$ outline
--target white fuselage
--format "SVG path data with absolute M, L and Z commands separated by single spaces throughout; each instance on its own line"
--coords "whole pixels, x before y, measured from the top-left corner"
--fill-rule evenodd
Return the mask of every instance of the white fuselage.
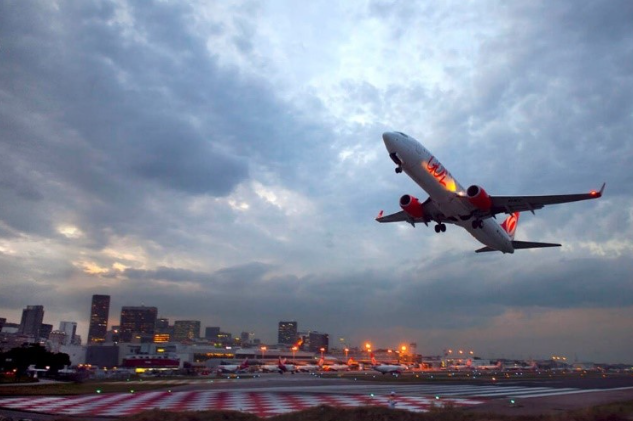
M 512 239 L 494 219 L 490 218 L 482 220 L 484 226 L 480 228 L 472 228 L 473 217 L 468 217 L 471 213 L 467 202 L 461 196 L 466 196 L 466 191 L 428 150 L 417 141 L 411 137 L 398 132 L 383 133 L 383 140 L 387 149 L 390 154 L 395 153 L 402 162 L 401 166 L 404 172 L 411 178 L 424 190 L 428 193 L 431 200 L 446 218 L 455 218 L 455 224 L 460 226 L 470 233 L 473 237 L 488 247 L 507 253 L 513 253 Z

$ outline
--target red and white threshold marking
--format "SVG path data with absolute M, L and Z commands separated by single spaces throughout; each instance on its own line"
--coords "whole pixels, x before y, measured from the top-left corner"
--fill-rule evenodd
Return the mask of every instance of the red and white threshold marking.
M 203 391 L 175 392 L 155 391 L 151 392 L 85 395 L 73 397 L 25 397 L 0 399 L 0 408 L 60 415 L 89 416 L 107 416 L 111 417 L 131 415 L 145 410 L 158 409 L 172 411 L 234 410 L 251 413 L 264 417 L 298 411 L 320 405 L 326 405 L 338 407 L 379 406 L 387 406 L 388 396 L 277 393 L 269 392 L 225 392 Z M 483 400 L 452 398 L 438 400 L 425 397 L 410 397 L 398 396 L 396 408 L 417 412 L 427 412 L 431 407 L 443 405 L 462 406 L 481 404 Z

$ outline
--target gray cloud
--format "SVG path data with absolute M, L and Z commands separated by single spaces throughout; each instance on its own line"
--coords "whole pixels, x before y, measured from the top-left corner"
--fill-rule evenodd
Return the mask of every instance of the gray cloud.
M 304 326 L 361 341 L 372 334 L 387 341 L 430 338 L 429 349 L 440 349 L 452 336 L 470 340 L 505 317 L 517 332 L 550 311 L 575 316 L 630 312 L 631 196 L 633 152 L 632 130 L 632 8 L 626 1 L 603 4 L 569 2 L 462 6 L 371 3 L 332 17 L 325 35 L 318 24 L 293 15 L 293 26 L 277 25 L 266 5 L 209 6 L 211 11 L 187 3 L 2 3 L 0 11 L 0 309 L 15 318 L 26 304 L 45 304 L 48 315 L 85 321 L 91 293 L 109 293 L 115 306 L 146 303 L 170 318 L 196 318 L 234 330 L 252 329 L 271 341 L 276 321 L 291 317 Z M 561 240 L 567 247 L 561 251 L 475 256 L 476 242 L 459 229 L 437 236 L 429 229 L 378 225 L 372 220 L 378 210 L 394 211 L 403 192 L 427 197 L 412 181 L 395 173 L 381 143 L 380 133 L 392 129 L 405 131 L 424 142 L 464 185 L 478 183 L 495 194 L 540 194 L 584 191 L 608 181 L 605 197 L 599 201 L 549 209 L 522 217 L 518 237 L 536 241 Z M 486 331 L 487 343 L 505 343 L 507 338 Z M 358 32 L 372 30 L 370 43 Z M 356 48 L 376 48 L 360 56 Z

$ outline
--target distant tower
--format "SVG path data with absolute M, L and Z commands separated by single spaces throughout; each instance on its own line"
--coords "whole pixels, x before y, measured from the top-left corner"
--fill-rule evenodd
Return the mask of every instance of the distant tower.
M 61 321 L 60 324 L 59 331 L 63 331 L 66 334 L 64 342 L 64 345 L 69 345 L 73 344 L 76 335 L 77 323 L 70 321 Z
M 48 340 L 53 329 L 53 325 L 49 324 L 47 324 L 41 323 L 38 335 L 40 339 Z
M 278 343 L 281 344 L 290 344 L 290 345 L 295 343 L 297 339 L 297 321 L 280 321 L 278 327 Z
M 329 335 L 326 333 L 322 333 L 314 331 L 309 333 L 309 351 L 314 352 L 319 352 L 323 347 L 325 353 L 329 353 Z
M 190 320 L 183 320 L 179 321 L 174 321 L 174 331 L 173 340 L 177 342 L 182 341 L 196 339 L 200 337 L 201 324 L 200 321 Z
M 25 309 L 23 311 L 19 331 L 22 334 L 39 338 L 40 329 L 42 324 L 44 313 L 44 309 L 42 305 L 30 305 Z
M 105 341 L 107 330 L 107 324 L 109 315 L 110 299 L 110 295 L 93 295 L 92 299 L 90 321 L 88 336 L 88 344 L 100 343 Z
M 135 335 L 145 336 L 149 336 L 153 337 L 155 330 L 157 315 L 157 307 L 133 306 L 122 306 L 120 325 L 120 336 L 121 342 L 131 342 Z
M 205 330 L 205 339 L 214 341 L 218 339 L 218 336 L 220 332 L 220 327 L 206 327 Z

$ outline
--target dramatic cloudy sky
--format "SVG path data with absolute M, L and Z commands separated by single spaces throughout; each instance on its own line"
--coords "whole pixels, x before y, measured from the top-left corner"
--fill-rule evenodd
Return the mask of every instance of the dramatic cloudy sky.
M 470 348 L 483 357 L 546 357 L 555 354 L 586 361 L 633 361 L 633 194 L 633 5 L 630 1 L 406 2 L 382 1 L 328 2 L 241 1 L 217 2 L 51 1 L 0 1 L 0 316 L 17 323 L 26 304 L 44 304 L 46 323 L 75 319 L 85 340 L 91 294 L 112 295 L 111 323 L 117 324 L 121 305 L 152 305 L 171 320 L 195 319 L 230 332 L 252 331 L 265 342 L 275 342 L 278 320 L 298 320 L 300 330 L 320 330 L 353 346 L 368 340 L 382 347 L 417 341 L 419 353 L 436 354 L 449 347 Z M 398 198 L 405 193 L 427 197 L 406 175 L 395 174 L 380 137 L 386 130 L 400 130 L 417 138 L 443 162 L 463 185 L 481 184 L 492 194 L 550 194 L 588 191 L 608 182 L 601 200 L 557 206 L 522 216 L 517 239 L 563 242 L 561 249 L 475 255 L 479 243 L 455 226 L 439 236 L 430 228 L 374 222 L 378 210 L 398 211 Z

